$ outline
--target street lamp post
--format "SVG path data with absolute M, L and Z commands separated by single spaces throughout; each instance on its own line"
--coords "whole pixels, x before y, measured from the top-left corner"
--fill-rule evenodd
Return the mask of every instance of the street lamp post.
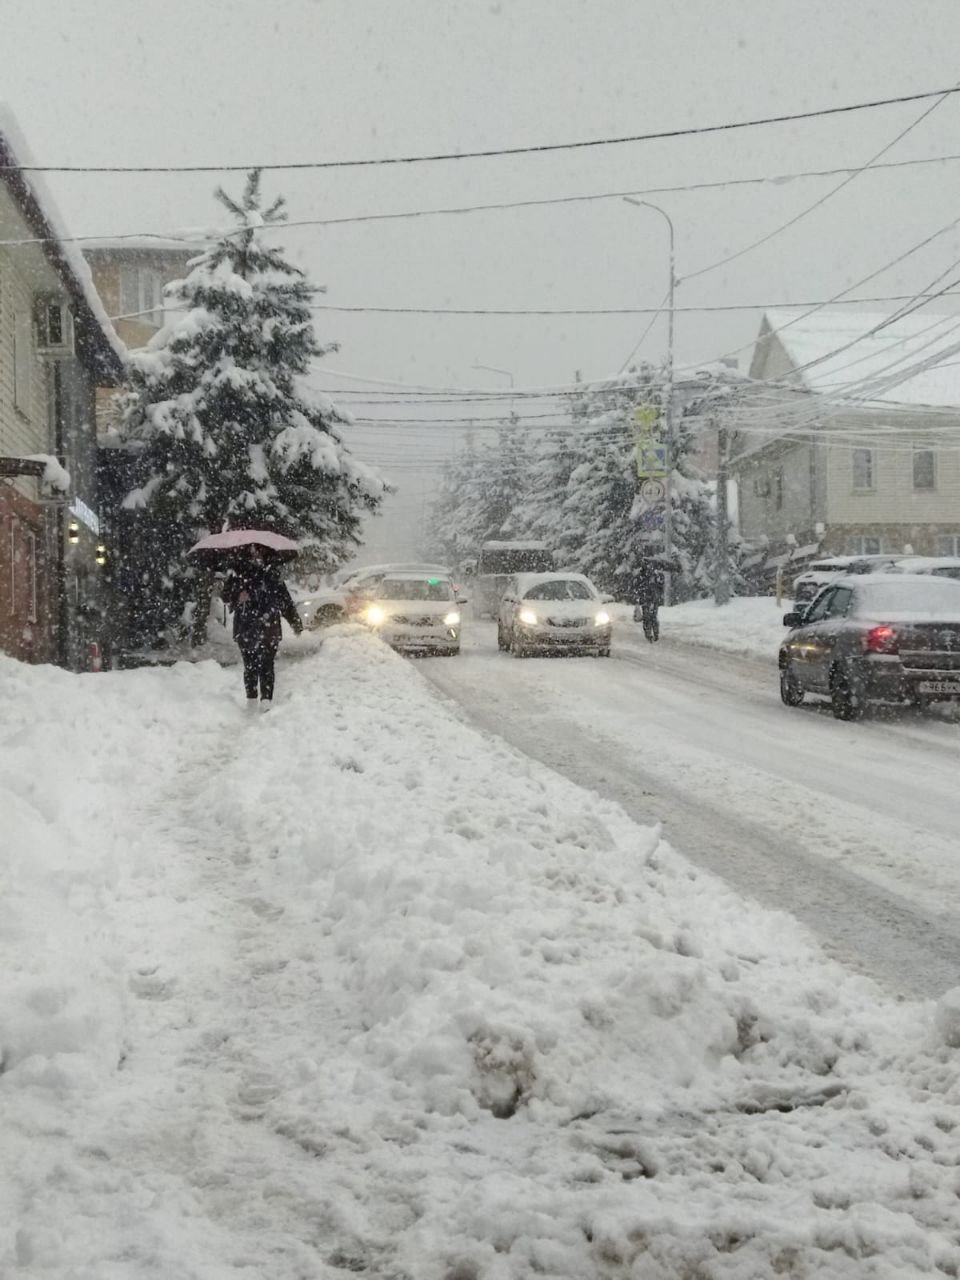
M 679 282 L 676 274 L 675 251 L 675 231 L 673 221 L 663 208 L 652 203 L 629 196 L 623 196 L 625 202 L 639 207 L 648 208 L 660 214 L 666 222 L 669 230 L 668 348 L 664 422 L 665 470 L 666 468 L 664 503 L 664 554 L 668 565 L 664 574 L 664 601 L 668 606 L 672 601 L 670 563 L 673 547 L 672 490 L 672 474 L 674 463 L 674 423 L 673 416 L 676 289 Z
M 514 376 L 511 371 L 491 366 L 484 365 L 477 361 L 472 368 L 496 373 L 508 378 L 511 392 L 510 405 L 511 417 L 514 411 L 514 401 L 513 397 L 514 383 Z

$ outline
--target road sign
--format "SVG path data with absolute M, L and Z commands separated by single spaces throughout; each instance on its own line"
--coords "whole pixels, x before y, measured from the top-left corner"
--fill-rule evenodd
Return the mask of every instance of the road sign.
M 639 488 L 639 493 L 642 501 L 647 505 L 652 505 L 663 500 L 665 496 L 665 485 L 661 479 L 653 478 L 647 478 L 642 481 Z
M 639 441 L 637 447 L 637 473 L 639 477 L 662 478 L 666 476 L 667 468 L 667 451 L 665 445 L 648 441 Z
M 634 421 L 638 436 L 651 436 L 655 434 L 659 416 L 659 412 L 655 406 L 637 406 L 634 411 Z

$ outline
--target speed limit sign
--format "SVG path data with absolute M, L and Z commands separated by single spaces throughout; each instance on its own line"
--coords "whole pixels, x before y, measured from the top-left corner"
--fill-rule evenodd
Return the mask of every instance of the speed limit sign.
M 642 501 L 649 505 L 662 501 L 665 496 L 665 486 L 663 482 L 654 478 L 648 478 L 642 482 L 639 489 L 639 493 Z

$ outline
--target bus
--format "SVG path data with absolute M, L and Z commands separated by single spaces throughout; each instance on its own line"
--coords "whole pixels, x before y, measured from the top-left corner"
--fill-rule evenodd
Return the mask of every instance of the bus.
M 485 541 L 473 567 L 475 585 L 473 589 L 475 617 L 496 617 L 502 596 L 509 580 L 518 574 L 548 572 L 555 570 L 554 556 L 545 543 L 537 541 Z

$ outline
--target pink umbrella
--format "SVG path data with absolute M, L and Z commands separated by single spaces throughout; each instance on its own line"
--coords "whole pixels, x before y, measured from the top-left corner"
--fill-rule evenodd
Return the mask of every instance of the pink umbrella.
M 265 530 L 237 529 L 209 535 L 197 542 L 190 550 L 190 554 L 196 553 L 210 556 L 228 554 L 250 545 L 258 545 L 266 548 L 284 560 L 295 558 L 299 552 L 299 545 L 289 538 L 274 532 Z

